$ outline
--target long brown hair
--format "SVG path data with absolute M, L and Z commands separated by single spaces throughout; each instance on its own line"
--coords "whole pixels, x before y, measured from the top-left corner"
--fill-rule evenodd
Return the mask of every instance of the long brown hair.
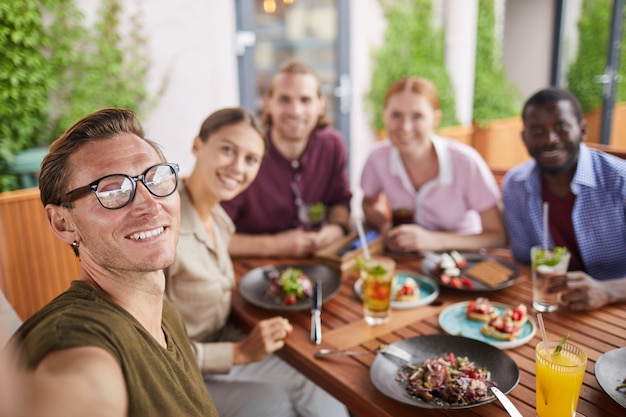
M 267 140 L 262 128 L 258 120 L 252 113 L 245 109 L 240 107 L 239 107 L 221 109 L 214 112 L 206 118 L 202 124 L 198 135 L 203 142 L 206 142 L 211 135 L 223 128 L 221 127 L 238 124 L 244 124 L 249 126 L 255 130 L 263 140 L 265 150 L 267 150 Z

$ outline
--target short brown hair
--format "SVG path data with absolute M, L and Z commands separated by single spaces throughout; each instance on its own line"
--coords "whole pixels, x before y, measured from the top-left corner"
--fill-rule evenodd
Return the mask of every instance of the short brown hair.
M 321 85 L 318 77 L 311 69 L 301 62 L 296 60 L 289 60 L 282 65 L 274 75 L 271 80 L 267 91 L 267 97 L 271 97 L 273 93 L 273 84 L 278 75 L 282 74 L 295 75 L 310 75 L 314 77 L 317 82 L 317 88 L 316 93 L 320 99 L 322 96 Z M 271 116 L 264 106 L 262 110 L 261 119 L 263 126 L 272 126 Z M 328 119 L 325 114 L 321 114 L 316 125 L 315 129 L 320 129 L 328 126 L 332 123 Z
M 383 107 L 387 106 L 390 97 L 395 94 L 405 91 L 409 91 L 425 97 L 433 108 L 436 110 L 440 110 L 440 100 L 439 95 L 435 86 L 430 80 L 419 77 L 405 77 L 395 81 L 389 86 L 384 99 Z
M 83 117 L 61 135 L 50 147 L 50 152 L 43 158 L 39 178 L 40 197 L 44 207 L 48 204 L 60 205 L 60 197 L 65 194 L 73 172 L 69 160 L 70 156 L 75 153 L 86 144 L 94 141 L 111 138 L 121 133 L 132 133 L 144 140 L 154 148 L 161 160 L 165 163 L 165 158 L 158 144 L 144 137 L 144 131 L 135 113 L 129 110 L 116 108 L 105 108 Z
M 233 108 L 226 108 L 218 110 L 209 115 L 202 124 L 198 135 L 203 142 L 206 142 L 211 135 L 225 126 L 240 124 L 244 124 L 254 129 L 263 140 L 265 148 L 267 150 L 267 144 L 265 135 L 261 126 L 258 120 L 252 113 L 245 109 L 240 107 L 235 107 Z

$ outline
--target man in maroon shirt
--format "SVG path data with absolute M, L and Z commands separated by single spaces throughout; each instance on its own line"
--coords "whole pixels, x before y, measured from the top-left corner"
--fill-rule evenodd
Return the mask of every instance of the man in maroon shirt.
M 289 256 L 304 257 L 344 236 L 348 231 L 351 195 L 346 173 L 347 152 L 339 132 L 331 128 L 324 115 L 326 104 L 321 92 L 319 81 L 307 67 L 296 61 L 290 61 L 283 65 L 272 79 L 264 105 L 262 118 L 269 138 L 268 150 L 256 179 L 248 189 L 233 199 L 222 204 L 235 223 L 237 232 L 233 237 L 229 248 L 231 256 Z

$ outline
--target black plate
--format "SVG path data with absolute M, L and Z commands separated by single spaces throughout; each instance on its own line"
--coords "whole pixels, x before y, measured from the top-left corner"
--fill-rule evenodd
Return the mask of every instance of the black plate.
M 307 310 L 311 308 L 311 301 L 309 297 L 298 300 L 294 305 L 285 305 L 266 296 L 265 293 L 269 285 L 269 281 L 264 272 L 264 267 L 253 269 L 243 276 L 238 286 L 238 290 L 242 297 L 250 303 L 263 308 L 272 310 L 291 311 Z M 341 278 L 338 272 L 325 265 L 317 264 L 315 265 L 277 265 L 276 268 L 281 272 L 289 267 L 300 269 L 312 281 L 319 280 L 322 284 L 322 293 L 323 301 L 329 300 L 338 292 L 341 282 Z
M 439 284 L 442 287 L 471 292 L 483 292 L 499 290 L 513 285 L 519 274 L 517 267 L 512 263 L 504 259 L 494 256 L 484 255 L 477 253 L 460 253 L 468 262 L 467 267 L 462 270 L 462 272 L 470 268 L 476 264 L 486 259 L 493 259 L 513 271 L 510 278 L 506 281 L 495 286 L 489 286 L 473 278 L 469 275 L 465 274 L 472 282 L 472 288 L 465 288 L 467 287 L 458 288 L 441 283 L 438 277 L 432 274 L 437 264 L 430 259 L 426 258 L 422 260 L 421 266 L 424 273 L 434 278 Z
M 623 383 L 624 378 L 626 378 L 626 348 L 618 348 L 605 353 L 598 358 L 595 364 L 595 375 L 599 384 L 606 393 L 614 400 L 623 407 L 626 408 L 626 390 L 616 390 L 615 388 Z
M 466 356 L 478 367 L 486 367 L 491 373 L 491 380 L 495 382 L 498 388 L 505 393 L 512 391 L 519 382 L 520 374 L 518 366 L 507 354 L 497 348 L 483 342 L 458 336 L 448 335 L 428 335 L 410 338 L 393 343 L 393 345 L 412 353 L 412 363 L 419 364 L 426 360 L 453 352 L 457 356 Z M 489 403 L 495 400 L 494 396 L 482 402 L 463 406 L 457 406 L 443 405 L 426 401 L 409 395 L 405 390 L 406 382 L 401 384 L 395 379 L 401 364 L 379 353 L 374 360 L 370 369 L 370 379 L 378 390 L 385 395 L 398 401 L 418 407 L 437 409 L 459 409 L 475 407 Z

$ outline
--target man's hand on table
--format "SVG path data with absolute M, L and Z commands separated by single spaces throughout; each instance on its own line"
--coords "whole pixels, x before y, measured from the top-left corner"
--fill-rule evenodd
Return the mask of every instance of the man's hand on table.
M 581 271 L 568 272 L 565 276 L 556 277 L 550 282 L 550 286 L 548 291 L 552 293 L 556 292 L 560 293 L 559 301 L 560 305 L 572 311 L 586 311 L 598 309 L 612 302 L 612 295 L 605 281 L 596 280 L 587 274 Z

